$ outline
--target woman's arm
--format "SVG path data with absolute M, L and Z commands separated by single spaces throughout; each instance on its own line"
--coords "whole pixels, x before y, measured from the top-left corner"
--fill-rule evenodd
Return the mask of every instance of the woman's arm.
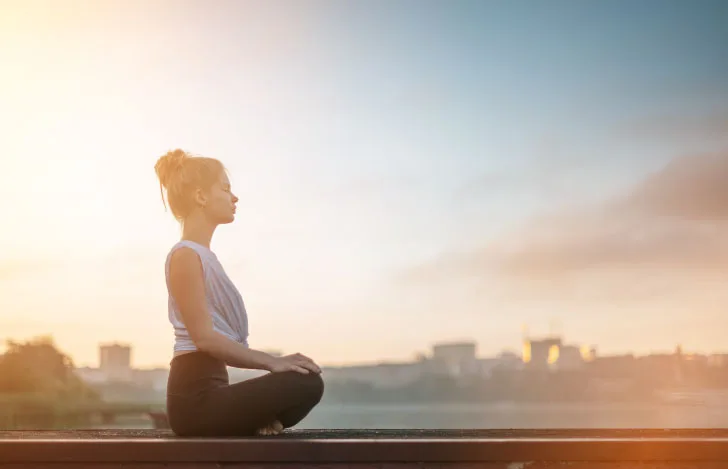
M 189 248 L 179 248 L 172 255 L 170 262 L 170 291 L 190 335 L 197 348 L 223 361 L 230 366 L 241 368 L 258 369 L 272 371 L 276 364 L 277 358 L 264 352 L 251 349 L 234 341 L 214 330 L 212 320 L 206 306 L 204 281 L 201 262 L 196 252 Z

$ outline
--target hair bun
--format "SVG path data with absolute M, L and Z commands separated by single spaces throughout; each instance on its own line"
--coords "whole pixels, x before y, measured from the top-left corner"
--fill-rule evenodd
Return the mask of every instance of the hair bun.
M 166 188 L 168 188 L 172 177 L 176 173 L 181 169 L 184 163 L 189 157 L 187 153 L 180 149 L 176 149 L 167 152 L 166 154 L 160 157 L 155 165 L 155 171 L 161 184 Z

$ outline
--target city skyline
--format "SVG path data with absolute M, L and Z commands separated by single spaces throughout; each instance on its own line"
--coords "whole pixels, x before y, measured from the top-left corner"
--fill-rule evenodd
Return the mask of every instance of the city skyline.
M 673 348 L 653 350 L 641 353 L 636 353 L 630 350 L 613 350 L 609 353 L 600 353 L 600 348 L 598 344 L 586 344 L 576 340 L 572 341 L 557 333 L 548 333 L 537 336 L 523 336 L 523 340 L 515 346 L 503 348 L 495 353 L 483 353 L 477 340 L 466 338 L 459 340 L 436 341 L 416 350 L 412 350 L 408 357 L 403 356 L 396 359 L 391 357 L 373 357 L 368 360 L 355 362 L 344 362 L 318 363 L 325 367 L 339 367 L 416 362 L 423 358 L 431 357 L 435 347 L 469 344 L 475 345 L 475 357 L 481 359 L 490 359 L 512 354 L 524 359 L 524 346 L 527 341 L 534 342 L 552 340 L 558 340 L 562 347 L 577 347 L 584 356 L 585 351 L 596 354 L 591 357 L 603 357 L 632 355 L 636 357 L 655 355 L 672 355 L 679 349 L 681 354 L 709 356 L 714 355 L 728 355 L 728 348 L 717 350 L 702 350 L 686 349 L 679 343 L 674 344 Z M 72 360 L 76 368 L 101 368 L 101 362 L 102 348 L 129 348 L 131 367 L 137 369 L 151 369 L 168 368 L 169 363 L 146 363 L 142 366 L 138 366 L 134 361 L 134 344 L 121 341 L 111 341 L 97 344 L 95 351 L 97 359 L 79 363 L 59 345 L 51 335 L 47 335 L 26 339 L 31 341 L 36 340 L 51 340 L 61 353 L 68 355 Z M 293 352 L 284 350 L 266 349 L 260 350 L 278 356 Z M 4 353 L 6 340 L 18 342 L 24 342 L 20 340 L 0 338 L 4 342 L 0 348 L 0 354 Z
M 173 333 L 168 321 L 163 262 L 180 229 L 162 204 L 152 165 L 160 155 L 175 147 L 223 160 L 239 199 L 236 222 L 218 229 L 211 245 L 247 303 L 251 347 L 305 353 L 321 363 L 357 363 L 379 358 L 407 359 L 433 342 L 476 337 L 480 352 L 490 355 L 519 343 L 523 323 L 540 336 L 558 319 L 564 336 L 599 345 L 599 352 L 669 350 L 679 343 L 687 350 L 721 350 L 728 321 L 728 198 L 728 65 L 722 45 L 728 43 L 728 3 L 719 1 L 507 2 L 404 2 L 332 3 L 221 1 L 214 10 L 195 2 L 90 1 L 71 0 L 62 7 L 9 0 L 0 6 L 0 59 L 8 68 L 0 77 L 0 124 L 4 130 L 0 192 L 6 226 L 0 233 L 0 338 L 24 339 L 49 334 L 79 364 L 95 362 L 98 342 L 133 342 L 138 365 L 166 365 L 172 357 Z

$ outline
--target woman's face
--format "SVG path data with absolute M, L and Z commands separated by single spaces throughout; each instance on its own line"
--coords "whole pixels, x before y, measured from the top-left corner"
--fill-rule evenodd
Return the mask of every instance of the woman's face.
M 216 182 L 206 191 L 204 191 L 204 212 L 207 218 L 214 223 L 219 224 L 224 224 L 231 223 L 234 219 L 238 197 L 233 194 L 231 190 L 230 182 L 225 172 L 221 171 L 220 176 Z

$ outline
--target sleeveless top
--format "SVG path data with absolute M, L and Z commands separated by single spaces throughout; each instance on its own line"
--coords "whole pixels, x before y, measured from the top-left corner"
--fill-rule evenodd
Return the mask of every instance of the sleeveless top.
M 191 338 L 180 313 L 171 294 L 170 285 L 170 261 L 173 253 L 179 248 L 186 247 L 193 249 L 200 258 L 203 273 L 207 308 L 212 320 L 214 330 L 235 341 L 248 347 L 248 319 L 244 303 L 241 295 L 225 272 L 216 255 L 208 248 L 192 241 L 182 240 L 173 246 L 166 258 L 165 267 L 165 272 L 168 295 L 168 317 L 174 329 L 175 338 L 174 351 L 196 351 L 197 348 Z

